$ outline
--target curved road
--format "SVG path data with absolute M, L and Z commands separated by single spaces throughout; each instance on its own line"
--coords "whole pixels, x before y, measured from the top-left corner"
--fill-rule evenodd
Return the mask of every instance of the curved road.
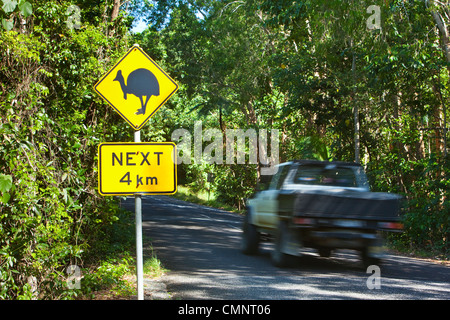
M 165 267 L 171 271 L 162 278 L 174 299 L 209 299 L 250 300 L 269 299 L 285 300 L 300 299 L 438 299 L 450 300 L 450 267 L 413 258 L 388 254 L 379 269 L 380 281 L 376 282 L 375 275 L 362 268 L 358 255 L 352 251 L 339 251 L 328 258 L 321 258 L 312 251 L 297 259 L 295 265 L 286 269 L 278 269 L 271 264 L 270 257 L 271 243 L 263 244 L 258 256 L 244 256 L 239 249 L 242 219 L 240 215 L 186 202 L 166 196 L 144 196 L 142 201 L 143 209 L 143 231 L 146 238 L 151 238 L 153 249 Z M 129 198 L 121 204 L 128 209 L 134 211 L 134 198 Z

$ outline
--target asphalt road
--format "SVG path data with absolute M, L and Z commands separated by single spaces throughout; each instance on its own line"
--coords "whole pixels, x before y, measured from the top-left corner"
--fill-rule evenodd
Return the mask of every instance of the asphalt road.
M 151 238 L 153 249 L 166 268 L 170 270 L 162 279 L 174 299 L 211 299 L 248 300 L 271 299 L 281 300 L 316 299 L 320 300 L 343 299 L 437 299 L 450 300 L 450 267 L 418 259 L 391 254 L 387 254 L 383 262 L 379 267 L 379 282 L 373 277 L 377 275 L 364 269 L 356 252 L 344 250 L 333 253 L 330 258 L 321 258 L 312 251 L 297 259 L 295 265 L 286 269 L 280 269 L 273 266 L 270 260 L 271 243 L 263 244 L 259 254 L 255 256 L 245 256 L 239 250 L 242 218 L 240 215 L 178 200 L 167 196 L 144 196 L 142 201 L 143 207 L 143 230 L 145 237 Z M 127 198 L 122 205 L 134 212 L 134 198 Z

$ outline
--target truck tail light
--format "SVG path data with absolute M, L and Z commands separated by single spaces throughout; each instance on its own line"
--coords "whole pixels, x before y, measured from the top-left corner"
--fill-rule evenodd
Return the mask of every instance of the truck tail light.
M 380 228 L 385 229 L 391 229 L 400 230 L 404 228 L 404 225 L 402 223 L 394 222 L 379 222 L 378 224 Z
M 305 225 L 312 225 L 314 222 L 314 220 L 309 218 L 297 218 L 299 217 L 295 218 L 294 217 L 293 222 L 294 224 Z

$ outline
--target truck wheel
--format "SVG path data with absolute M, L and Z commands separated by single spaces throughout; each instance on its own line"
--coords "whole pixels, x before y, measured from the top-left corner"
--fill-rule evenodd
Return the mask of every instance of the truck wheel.
M 368 252 L 369 251 L 368 248 L 365 248 L 360 252 L 362 261 L 364 268 L 366 268 L 371 265 L 380 265 L 382 261 L 382 259 L 381 258 L 371 257 Z
M 243 226 L 243 231 L 241 245 L 241 249 L 244 254 L 248 255 L 252 255 L 257 254 L 259 246 L 260 238 L 260 237 L 259 233 L 254 225 L 250 223 L 250 213 L 247 213 L 244 219 Z
M 318 252 L 321 258 L 322 257 L 326 257 L 326 258 L 330 257 L 331 253 L 331 248 L 321 247 L 318 250 Z
M 283 248 L 285 245 L 288 237 L 287 233 L 289 232 L 287 222 L 285 221 L 279 221 L 275 236 L 274 245 L 274 249 L 272 250 L 271 257 L 272 261 L 275 266 L 280 268 L 287 267 L 291 264 L 293 258 L 294 257 L 290 255 L 283 252 Z

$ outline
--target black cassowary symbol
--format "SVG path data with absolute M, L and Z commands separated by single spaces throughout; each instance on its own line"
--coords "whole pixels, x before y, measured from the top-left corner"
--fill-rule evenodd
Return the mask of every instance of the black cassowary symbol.
M 152 95 L 159 96 L 160 92 L 159 84 L 154 74 L 146 69 L 141 68 L 133 71 L 129 74 L 127 80 L 127 84 L 125 84 L 125 80 L 122 74 L 122 70 L 118 70 L 116 77 L 113 81 L 119 81 L 125 100 L 127 99 L 127 94 L 132 94 L 139 98 L 141 102 L 141 108 L 137 110 L 136 114 L 139 115 L 140 114 L 144 115 L 146 111 L 146 107 L 149 100 Z M 144 97 L 146 98 L 144 103 Z

